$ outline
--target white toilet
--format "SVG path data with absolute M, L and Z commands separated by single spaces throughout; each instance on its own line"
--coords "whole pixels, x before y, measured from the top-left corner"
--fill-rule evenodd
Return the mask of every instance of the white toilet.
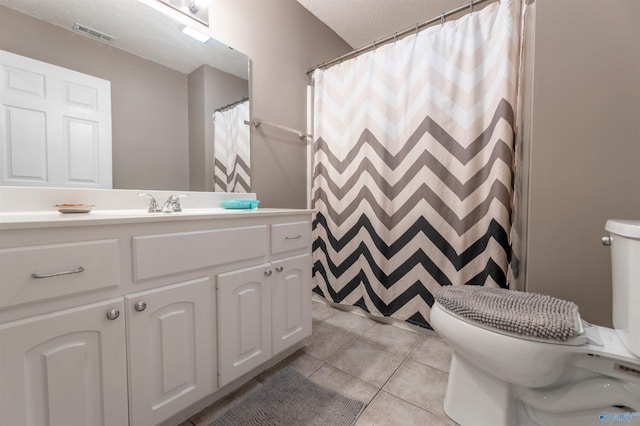
M 608 220 L 605 227 L 611 236 L 603 238 L 603 243 L 611 245 L 613 296 L 613 329 L 592 325 L 580 320 L 576 309 L 577 325 L 575 335 L 566 341 L 548 340 L 523 336 L 484 325 L 453 312 L 436 301 L 431 309 L 430 320 L 432 327 L 454 348 L 444 406 L 445 412 L 461 426 L 514 426 L 518 425 L 571 426 L 623 423 L 640 424 L 640 221 Z

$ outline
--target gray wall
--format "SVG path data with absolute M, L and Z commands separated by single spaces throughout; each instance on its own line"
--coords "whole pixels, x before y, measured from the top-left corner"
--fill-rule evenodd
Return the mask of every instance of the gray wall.
M 640 53 L 637 42 L 640 38 L 640 27 L 636 24 L 640 13 L 640 3 L 636 0 L 618 0 L 613 8 L 606 0 L 538 0 L 536 26 L 530 163 L 529 234 L 526 286 L 528 291 L 539 292 L 574 301 L 578 304 L 583 318 L 597 324 L 611 326 L 611 299 L 610 250 L 600 245 L 600 237 L 606 234 L 603 228 L 608 218 L 640 219 Z
M 210 29 L 215 38 L 248 55 L 252 59 L 251 76 L 251 102 L 252 116 L 302 130 L 306 129 L 306 86 L 309 81 L 305 73 L 306 69 L 325 60 L 331 59 L 350 50 L 347 44 L 294 0 L 212 0 Z M 252 188 L 261 201 L 261 207 L 279 207 L 304 208 L 306 201 L 306 145 L 295 135 L 263 126 L 257 129 L 252 128 Z
M 8 51 L 106 79 L 111 81 L 112 99 L 113 187 L 123 189 L 152 189 L 189 190 L 187 91 L 187 76 L 77 34 L 0 6 L 0 49 Z

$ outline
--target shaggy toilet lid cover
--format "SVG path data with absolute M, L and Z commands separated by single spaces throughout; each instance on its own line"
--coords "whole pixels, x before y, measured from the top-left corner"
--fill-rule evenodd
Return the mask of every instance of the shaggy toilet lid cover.
M 463 319 L 514 334 L 540 339 L 564 342 L 577 336 L 581 328 L 578 307 L 575 303 L 545 295 L 503 289 L 466 285 L 441 287 L 434 295 L 435 300 L 444 308 Z

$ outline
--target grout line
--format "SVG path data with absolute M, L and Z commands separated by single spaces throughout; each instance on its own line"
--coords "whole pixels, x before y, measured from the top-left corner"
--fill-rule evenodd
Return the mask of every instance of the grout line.
M 394 394 L 388 391 L 386 391 L 382 389 L 379 390 L 383 392 L 384 392 L 404 402 L 409 404 L 422 411 L 427 413 L 432 416 L 437 417 L 435 418 L 442 419 L 452 421 L 448 416 L 443 417 L 442 415 L 435 413 L 432 412 L 424 408 L 419 406 L 414 403 Z
M 426 364 L 415 359 L 409 359 L 412 361 L 422 365 L 429 368 L 436 370 L 445 374 L 449 375 L 449 371 L 444 370 L 438 367 L 432 365 Z
M 368 406 L 370 402 L 374 399 L 381 389 L 377 386 L 371 383 L 367 382 L 367 381 L 339 368 L 326 362 L 325 361 L 323 365 L 321 368 L 325 366 L 340 371 L 340 372 L 349 376 L 354 379 L 355 379 L 372 387 L 378 389 L 375 393 L 367 403 L 365 403 L 365 406 Z
M 399 365 L 395 368 L 393 372 L 392 372 L 384 383 L 380 388 L 382 390 L 391 379 L 396 373 L 405 363 L 407 360 L 409 355 L 406 355 Z

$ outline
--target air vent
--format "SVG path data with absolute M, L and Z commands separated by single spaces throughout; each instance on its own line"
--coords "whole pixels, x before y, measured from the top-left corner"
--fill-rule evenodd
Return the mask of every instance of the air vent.
M 112 36 L 102 32 L 81 24 L 75 23 L 73 27 L 73 30 L 84 35 L 88 36 L 106 43 L 111 43 L 117 39 Z

